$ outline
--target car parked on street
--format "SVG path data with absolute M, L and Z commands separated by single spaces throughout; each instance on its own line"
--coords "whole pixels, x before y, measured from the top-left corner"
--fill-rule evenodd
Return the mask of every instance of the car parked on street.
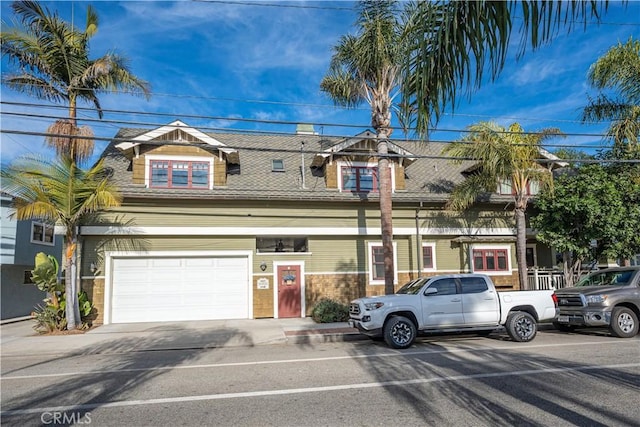
M 640 314 L 640 266 L 624 267 L 609 268 L 590 273 L 578 282 L 575 287 L 560 289 L 555 292 L 558 301 L 559 313 L 553 323 L 556 329 L 563 331 L 571 331 L 576 328 L 585 327 L 607 327 L 614 336 L 624 338 L 631 338 L 638 334 Z

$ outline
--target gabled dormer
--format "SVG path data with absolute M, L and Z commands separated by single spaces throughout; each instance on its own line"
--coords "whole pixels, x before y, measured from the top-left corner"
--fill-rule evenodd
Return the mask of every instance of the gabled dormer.
M 376 134 L 368 130 L 353 137 L 346 138 L 331 146 L 315 156 L 311 167 L 315 169 L 324 169 L 326 188 L 335 189 L 342 192 L 367 193 L 378 193 L 378 163 Z M 392 191 L 405 191 L 405 168 L 417 159 L 414 155 L 396 144 L 388 141 L 388 151 L 392 156 L 389 163 L 392 170 Z
M 226 186 L 227 172 L 234 165 L 239 165 L 239 156 L 237 150 L 231 148 L 212 137 L 178 120 L 169 124 L 137 136 L 127 141 L 122 142 L 116 145 L 131 162 L 134 184 L 142 184 L 148 188 L 209 189 L 220 186 Z

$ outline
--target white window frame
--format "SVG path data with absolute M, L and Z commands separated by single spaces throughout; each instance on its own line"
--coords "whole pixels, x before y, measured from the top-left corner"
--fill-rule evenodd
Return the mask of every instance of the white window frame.
M 342 167 L 355 167 L 374 168 L 378 168 L 378 162 L 365 162 L 337 161 L 337 174 L 338 188 L 340 192 L 352 192 L 349 190 L 344 190 L 343 188 Z M 391 170 L 391 178 L 392 192 L 395 192 L 395 164 L 389 161 L 389 167 Z M 378 171 L 378 184 L 380 180 L 380 171 Z M 375 192 L 379 195 L 379 190 Z
M 470 271 L 474 273 L 487 274 L 485 275 L 498 276 L 503 275 L 505 276 L 512 275 L 511 249 L 511 245 L 471 245 L 469 249 L 468 257 L 469 256 Z M 474 250 L 506 250 L 507 262 L 507 266 L 506 270 L 502 271 L 497 270 L 493 271 L 484 270 L 476 271 L 474 265 L 474 259 L 473 254 Z
M 151 161 L 176 161 L 199 162 L 205 162 L 209 164 L 208 189 L 213 189 L 214 163 L 214 157 L 189 156 L 159 155 L 145 155 L 145 188 L 151 188 Z M 196 190 L 198 189 L 184 188 L 190 190 Z
M 430 272 L 435 271 L 437 270 L 436 255 L 436 243 L 434 242 L 422 242 L 422 248 L 429 247 L 431 248 L 433 265 L 432 267 L 425 267 L 424 264 L 424 259 L 423 252 L 421 253 L 422 261 L 422 271 L 425 272 Z
M 34 244 L 44 245 L 49 246 L 55 246 L 55 226 L 50 224 L 44 223 L 45 222 L 31 221 L 31 229 L 30 242 Z M 42 226 L 43 230 L 42 235 L 42 240 L 34 239 L 34 227 L 37 225 Z M 50 242 L 46 242 L 45 237 L 47 229 L 51 229 L 52 241 Z
M 382 241 L 375 242 L 368 242 L 368 277 L 370 285 L 384 285 L 385 283 L 384 279 L 381 280 L 373 278 L 373 264 L 372 249 L 375 247 L 382 247 Z M 394 285 L 398 284 L 397 253 L 397 243 L 393 241 L 393 246 L 394 280 Z

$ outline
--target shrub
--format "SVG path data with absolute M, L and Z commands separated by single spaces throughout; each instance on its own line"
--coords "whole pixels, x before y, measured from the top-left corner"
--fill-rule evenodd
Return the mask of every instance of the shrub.
M 36 324 L 32 327 L 40 333 L 50 333 L 54 331 L 61 331 L 65 330 L 67 325 L 65 309 L 66 303 L 64 292 L 59 298 L 59 303 L 56 307 L 49 298 L 44 299 L 45 305 L 38 305 L 31 314 Z M 86 329 L 90 327 L 90 320 L 93 309 L 93 305 L 89 300 L 86 291 L 79 291 L 78 296 L 79 304 L 82 323 L 78 329 Z
M 349 309 L 347 305 L 338 302 L 327 298 L 323 298 L 315 305 L 312 311 L 312 317 L 315 322 L 318 323 L 344 322 L 349 319 Z

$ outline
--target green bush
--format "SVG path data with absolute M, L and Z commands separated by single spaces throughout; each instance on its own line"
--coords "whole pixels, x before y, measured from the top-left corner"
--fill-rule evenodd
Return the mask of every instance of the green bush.
M 315 305 L 312 311 L 312 318 L 317 323 L 346 322 L 349 318 L 349 309 L 347 305 L 338 302 L 327 298 L 323 298 Z

